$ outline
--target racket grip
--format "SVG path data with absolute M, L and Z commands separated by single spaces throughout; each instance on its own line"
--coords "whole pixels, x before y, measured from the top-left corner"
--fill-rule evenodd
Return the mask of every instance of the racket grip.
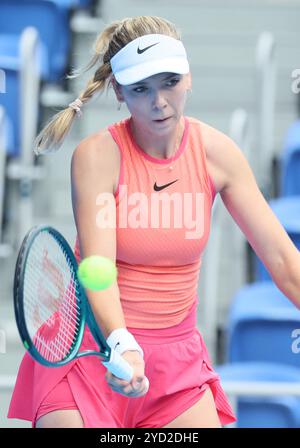
M 130 382 L 133 376 L 133 369 L 130 365 L 119 353 L 114 350 L 111 350 L 111 356 L 109 361 L 107 362 L 102 362 L 105 367 L 112 373 L 119 378 L 123 379 L 126 381 Z M 149 388 L 149 381 L 147 377 L 145 377 L 145 379 L 147 386 L 147 392 Z
M 103 362 L 103 365 L 112 373 L 119 378 L 123 379 L 126 381 L 130 382 L 133 376 L 133 369 L 130 365 L 119 353 L 114 350 L 111 350 L 111 353 L 110 360 L 106 362 Z

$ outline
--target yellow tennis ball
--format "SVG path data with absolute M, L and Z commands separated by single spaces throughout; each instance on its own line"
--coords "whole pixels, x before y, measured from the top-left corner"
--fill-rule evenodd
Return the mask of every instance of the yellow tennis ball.
M 117 276 L 117 269 L 115 265 L 112 260 L 106 257 L 102 256 L 93 255 L 85 258 L 82 260 L 78 268 L 78 276 L 79 280 L 84 287 L 95 291 L 102 290 L 107 288 L 116 280 Z

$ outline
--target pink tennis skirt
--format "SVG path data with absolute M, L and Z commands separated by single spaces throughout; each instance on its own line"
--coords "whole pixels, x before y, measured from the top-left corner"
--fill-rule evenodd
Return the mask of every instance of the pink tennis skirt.
M 51 368 L 40 365 L 26 353 L 20 366 L 7 417 L 32 421 L 32 428 L 40 417 L 52 411 L 66 409 L 79 409 L 85 428 L 161 428 L 173 420 L 199 400 L 207 388 L 211 388 L 222 427 L 237 420 L 221 386 L 219 377 L 213 369 L 204 341 L 196 326 L 197 299 L 193 305 L 184 321 L 175 326 L 162 329 L 146 329 L 128 328 L 144 350 L 145 373 L 150 383 L 149 391 L 144 397 L 130 398 L 113 391 L 108 385 L 105 379 L 105 368 L 96 356 L 89 356 L 75 360 L 63 367 Z M 88 328 L 86 327 L 82 349 L 97 350 L 97 346 Z

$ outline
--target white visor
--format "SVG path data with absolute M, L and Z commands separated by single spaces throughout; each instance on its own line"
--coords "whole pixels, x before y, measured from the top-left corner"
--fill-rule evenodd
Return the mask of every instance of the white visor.
M 186 51 L 181 41 L 177 39 L 164 35 L 158 34 L 150 34 L 139 37 L 132 41 L 124 47 L 110 59 L 112 71 L 118 83 L 122 85 L 127 85 L 135 83 L 155 74 L 166 72 L 181 74 L 185 74 L 189 72 L 189 64 L 187 58 Z

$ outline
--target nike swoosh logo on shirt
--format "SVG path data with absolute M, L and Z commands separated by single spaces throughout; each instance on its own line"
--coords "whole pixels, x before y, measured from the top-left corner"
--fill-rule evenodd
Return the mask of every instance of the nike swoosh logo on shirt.
M 179 179 L 175 180 L 167 184 L 160 186 L 157 185 L 155 181 L 154 187 L 155 192 L 156 191 L 160 191 L 171 185 L 177 181 L 179 181 L 177 180 Z
M 142 49 L 141 50 L 138 46 L 137 53 L 140 54 L 141 54 L 152 47 L 158 44 L 158 43 L 159 42 L 155 43 L 149 46 Z

